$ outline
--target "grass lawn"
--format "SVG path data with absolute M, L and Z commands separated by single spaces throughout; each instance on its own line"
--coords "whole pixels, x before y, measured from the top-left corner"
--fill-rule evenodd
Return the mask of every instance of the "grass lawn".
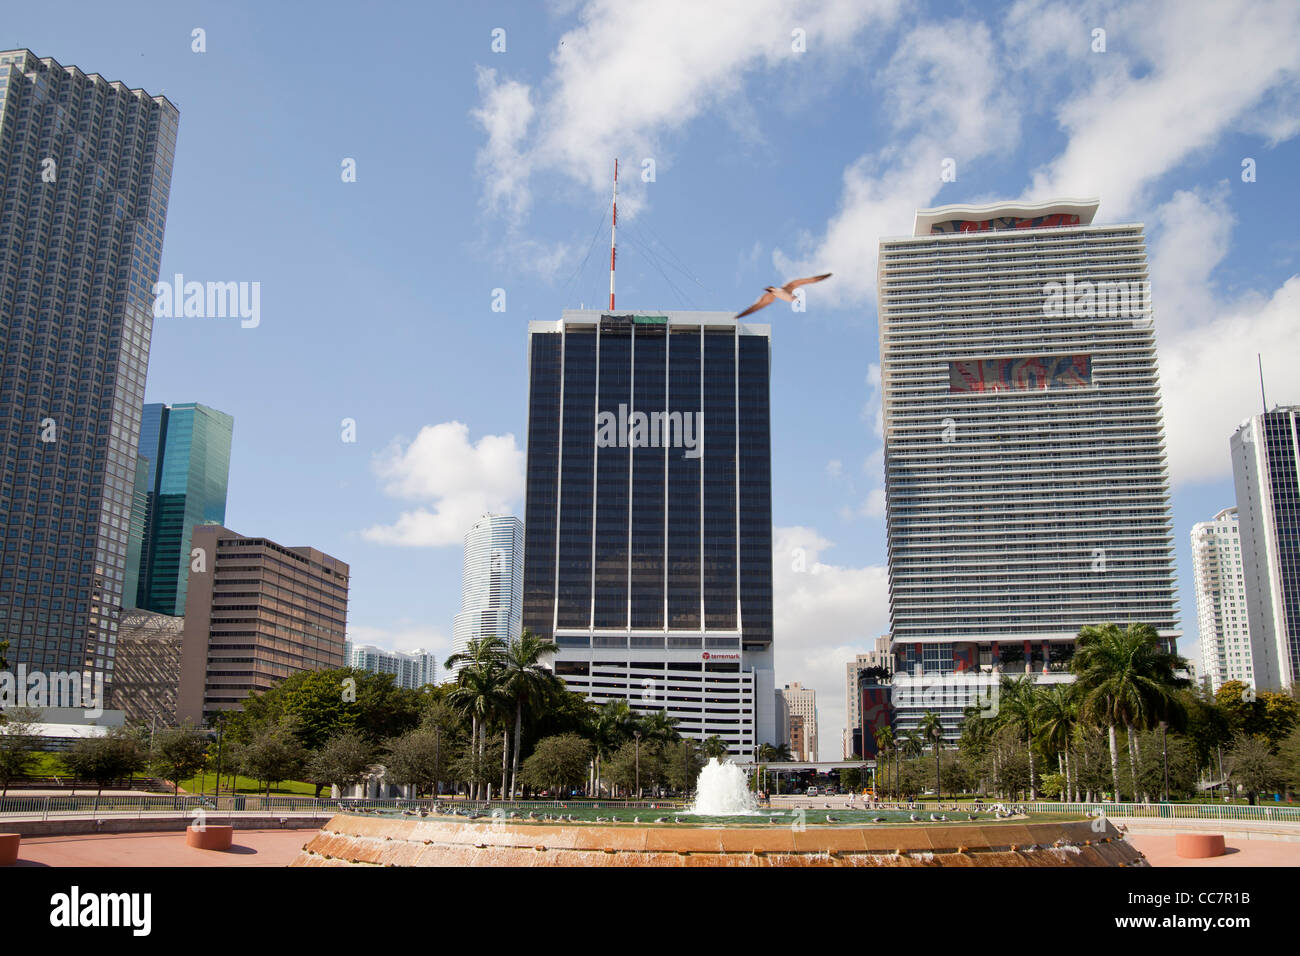
M 315 793 L 315 784 L 293 781 L 283 781 L 270 789 L 271 795 L 314 797 Z M 183 791 L 193 794 L 199 794 L 201 784 L 208 794 L 212 794 L 217 780 L 213 774 L 208 774 L 204 777 L 196 777 L 181 782 L 180 786 Z M 257 794 L 265 793 L 265 786 L 254 779 L 242 776 L 236 776 L 236 793 Z M 229 776 L 223 773 L 223 793 L 228 793 Z M 322 796 L 328 796 L 329 791 L 326 787 Z

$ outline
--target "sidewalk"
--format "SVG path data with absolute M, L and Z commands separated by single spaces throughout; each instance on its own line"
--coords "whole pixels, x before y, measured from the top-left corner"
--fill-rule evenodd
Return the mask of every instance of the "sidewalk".
M 234 845 L 230 851 L 200 850 L 186 846 L 184 832 L 128 834 L 99 834 L 24 838 L 16 867 L 33 866 L 124 867 L 139 866 L 194 867 L 285 867 L 296 857 L 304 844 L 317 833 L 317 828 L 296 830 L 236 830 L 234 837 Z

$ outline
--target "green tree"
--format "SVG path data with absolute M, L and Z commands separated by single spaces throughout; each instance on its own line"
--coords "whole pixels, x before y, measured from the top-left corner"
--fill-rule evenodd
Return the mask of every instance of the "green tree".
M 595 761 L 595 778 L 598 793 L 604 775 L 604 760 L 630 739 L 636 724 L 636 717 L 625 700 L 609 701 L 598 709 L 594 729 Z
M 686 792 L 692 789 L 696 783 L 700 772 L 705 762 L 698 743 L 691 738 L 682 738 L 664 746 L 664 772 L 667 785 L 680 792 Z
M 1158 718 L 1181 719 L 1181 702 L 1175 692 L 1191 684 L 1176 674 L 1188 666 L 1185 660 L 1168 651 L 1151 625 L 1132 623 L 1122 630 L 1114 623 L 1081 628 L 1071 665 L 1081 696 L 1081 714 L 1107 727 L 1116 800 L 1120 793 L 1117 726 L 1127 727 L 1131 763 L 1136 764 L 1137 750 L 1135 729 L 1148 727 Z
M 558 789 L 564 792 L 577 787 L 585 780 L 593 752 L 591 743 L 575 734 L 566 734 L 544 738 L 539 741 L 533 752 L 523 763 L 521 776 L 526 784 L 537 789 Z
M 188 723 L 181 726 L 167 728 L 154 735 L 150 764 L 150 772 L 166 780 L 172 781 L 175 795 L 179 793 L 179 782 L 191 778 L 206 766 L 208 745 L 208 740 L 205 734 Z
M 1000 726 L 1012 731 L 1026 746 L 1029 780 L 1029 794 L 1031 801 L 1037 797 L 1035 780 L 1036 772 L 1034 755 L 1035 745 L 1036 715 L 1038 707 L 1038 690 L 1032 677 L 1025 675 L 1014 679 L 1002 677 L 996 720 Z
M 268 720 L 250 727 L 250 738 L 237 748 L 238 766 L 243 773 L 265 784 L 265 792 L 269 797 L 272 786 L 283 780 L 295 779 L 305 768 L 307 752 L 300 739 L 301 728 L 297 717 L 289 715 L 276 720 Z
M 1077 719 L 1078 710 L 1071 684 L 1056 684 L 1041 689 L 1036 698 L 1033 716 L 1040 743 L 1048 753 L 1055 753 L 1057 757 L 1059 784 L 1057 793 L 1063 800 L 1068 798 L 1071 788 L 1070 742 Z
M 472 782 L 472 798 L 478 799 L 491 782 L 491 776 L 482 765 L 487 759 L 487 727 L 493 719 L 501 716 L 510 702 L 503 692 L 501 660 L 505 645 L 499 638 L 489 636 L 468 641 L 466 651 L 450 656 L 444 664 L 449 671 L 459 667 L 455 687 L 447 696 L 447 702 L 469 718 L 471 725 L 471 736 L 466 754 L 468 772 L 457 771 L 457 778 Z
M 681 737 L 676 729 L 678 719 L 669 716 L 666 709 L 639 716 L 636 721 L 637 728 L 641 731 L 643 739 L 665 744 L 673 742 Z
M 13 782 L 29 775 L 35 764 L 39 738 L 34 735 L 35 725 L 41 721 L 41 712 L 39 708 L 13 708 L 0 716 L 0 796 L 7 795 L 7 789 Z
M 355 784 L 363 778 L 372 761 L 373 747 L 361 733 L 355 730 L 344 730 L 329 739 L 307 759 L 306 778 L 316 786 L 315 796 L 319 798 L 324 787 L 332 785 L 342 788 Z
M 725 760 L 729 753 L 729 749 L 725 741 L 716 735 L 712 735 L 703 742 L 702 751 L 706 758 L 719 760 L 720 762 Z
M 886 725 L 875 729 L 874 734 L 877 750 L 877 774 L 879 778 L 883 762 L 884 776 L 884 792 L 890 792 L 890 762 L 895 746 L 895 739 L 893 730 L 890 726 Z M 882 791 L 881 781 L 877 780 L 876 790 L 878 799 Z
M 394 675 L 374 673 L 346 667 L 320 671 L 303 671 L 290 676 L 268 691 L 248 695 L 241 712 L 229 715 L 225 734 L 238 743 L 249 741 L 254 726 L 293 716 L 297 719 L 297 734 L 306 750 L 317 751 L 328 739 L 348 730 L 357 730 L 373 745 L 417 726 L 427 695 L 422 692 L 396 687 Z
M 1264 738 L 1240 734 L 1235 740 L 1229 754 L 1231 768 L 1229 775 L 1231 781 L 1246 791 L 1251 805 L 1255 805 L 1259 793 L 1270 790 L 1283 784 L 1285 772 L 1281 762 L 1272 753 L 1268 743 Z
M 940 751 L 943 741 L 944 728 L 938 715 L 931 711 L 926 711 L 919 722 L 918 729 L 923 738 L 930 742 L 933 748 L 935 767 L 936 798 L 942 798 L 942 789 L 940 771 Z
M 430 721 L 388 742 L 384 752 L 384 762 L 388 778 L 398 785 L 413 786 L 417 795 L 425 791 L 438 793 L 438 783 L 443 779 L 448 756 L 458 741 L 444 739 L 441 728 L 437 723 Z
M 512 798 L 516 795 L 516 784 L 521 760 L 522 734 L 525 710 L 545 698 L 547 690 L 562 682 L 544 666 L 544 661 L 556 652 L 558 644 L 538 637 L 525 629 L 519 638 L 511 641 L 503 650 L 501 680 L 502 694 L 514 702 L 514 736 L 509 791 Z
M 1285 784 L 1293 791 L 1300 789 L 1300 728 L 1295 728 L 1280 745 L 1278 756 L 1279 764 Z
M 136 737 L 125 728 L 114 728 L 105 735 L 77 740 L 61 759 L 69 773 L 79 780 L 89 780 L 97 785 L 97 797 L 101 794 L 104 787 L 119 779 L 130 776 L 144 769 L 147 764 L 147 758 Z
M 642 739 L 639 745 L 635 740 L 624 744 L 610 756 L 604 771 L 609 781 L 630 794 L 635 794 L 638 783 L 642 789 L 658 787 L 665 782 L 665 769 L 661 747 L 659 743 Z M 637 770 L 639 756 L 639 776 Z

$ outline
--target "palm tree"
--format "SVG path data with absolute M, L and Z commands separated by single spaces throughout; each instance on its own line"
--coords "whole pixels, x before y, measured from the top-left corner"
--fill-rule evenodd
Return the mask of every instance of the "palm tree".
M 878 728 L 873 732 L 877 747 L 877 767 L 879 772 L 882 757 L 884 758 L 886 785 L 889 780 L 889 759 L 894 747 L 894 734 L 892 728 L 887 725 Z M 881 788 L 877 779 L 877 798 L 879 798 L 879 792 Z
M 944 731 L 941 721 L 938 715 L 928 710 L 921 718 L 918 728 L 922 736 L 932 742 L 936 768 L 936 799 L 941 798 L 940 772 L 940 762 L 939 753 Z
M 644 738 L 662 743 L 671 743 L 681 737 L 675 728 L 680 719 L 668 716 L 667 710 L 663 710 L 644 715 L 635 721 Z
M 1057 752 L 1059 769 L 1063 779 L 1061 798 L 1063 802 L 1068 801 L 1072 795 L 1071 780 L 1070 742 L 1077 717 L 1077 708 L 1075 703 L 1073 684 L 1053 684 L 1038 695 L 1034 716 L 1040 740 L 1048 749 Z
M 501 656 L 504 645 L 498 638 L 490 636 L 468 641 L 465 651 L 454 654 L 443 665 L 448 669 L 460 667 L 455 687 L 447 696 L 448 704 L 471 718 L 471 750 L 476 768 L 486 749 L 486 726 L 492 716 L 500 712 L 502 703 L 501 672 Z M 472 797 L 478 800 L 480 783 L 476 779 L 472 784 Z
M 503 693 L 514 702 L 514 737 L 509 789 L 511 798 L 515 797 L 520 758 L 524 706 L 543 698 L 547 689 L 562 685 L 562 681 L 543 665 L 542 661 L 559 649 L 556 643 L 538 637 L 525 629 L 519 638 L 511 641 L 501 655 L 501 681 Z
M 702 747 L 702 751 L 706 757 L 715 758 L 722 762 L 728 755 L 729 751 L 726 742 L 716 735 L 713 735 L 705 740 Z
M 605 703 L 597 712 L 595 724 L 595 762 L 593 768 L 595 786 L 598 795 L 599 791 L 602 764 L 605 756 L 619 747 L 629 738 L 636 719 L 626 700 L 613 700 Z
M 1133 797 L 1137 800 L 1135 727 L 1149 727 L 1156 719 L 1180 716 L 1182 705 L 1175 692 L 1190 685 L 1188 679 L 1177 677 L 1176 672 L 1187 668 L 1186 660 L 1167 650 L 1155 629 L 1151 625 L 1130 623 L 1123 631 L 1115 623 L 1081 627 L 1071 668 L 1076 675 L 1082 715 L 1106 724 L 1108 731 L 1115 799 L 1119 800 L 1119 772 L 1117 727 L 1122 724 L 1128 730 L 1130 761 L 1133 772 Z
M 1031 676 L 1025 675 L 1015 679 L 1004 677 L 1002 681 L 997 720 L 1001 726 L 1011 728 L 1018 738 L 1026 741 L 1028 753 L 1030 800 L 1037 799 L 1034 745 L 1035 741 L 1035 713 L 1038 690 Z

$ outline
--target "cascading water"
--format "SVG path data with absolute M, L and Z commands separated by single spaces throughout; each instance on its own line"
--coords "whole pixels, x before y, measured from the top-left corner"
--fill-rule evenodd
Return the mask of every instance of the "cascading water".
M 754 815 L 758 813 L 757 799 L 749 788 L 745 773 L 731 761 L 721 762 L 716 758 L 711 758 L 699 774 L 695 801 L 686 812 L 690 814 L 713 816 Z

